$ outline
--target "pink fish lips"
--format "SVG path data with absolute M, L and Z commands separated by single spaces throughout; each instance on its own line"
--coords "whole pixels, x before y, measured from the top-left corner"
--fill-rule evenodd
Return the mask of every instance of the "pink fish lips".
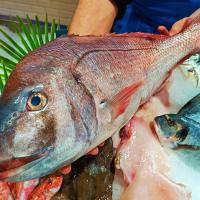
M 36 163 L 40 160 L 48 156 L 49 155 L 49 151 L 46 151 L 46 152 L 30 156 L 23 157 L 17 158 L 13 158 L 9 160 L 1 161 L 0 164 L 0 179 L 1 181 L 5 181 L 9 178 L 16 175 L 21 172 L 25 170 L 26 170 L 25 164 L 31 164 L 34 160 L 34 163 Z

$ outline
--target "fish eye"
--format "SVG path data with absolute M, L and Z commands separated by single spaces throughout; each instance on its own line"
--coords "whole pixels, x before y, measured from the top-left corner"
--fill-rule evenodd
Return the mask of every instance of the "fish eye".
M 46 106 L 47 102 L 47 96 L 45 94 L 41 93 L 34 93 L 28 98 L 27 105 L 27 109 L 30 111 L 38 111 L 42 109 Z

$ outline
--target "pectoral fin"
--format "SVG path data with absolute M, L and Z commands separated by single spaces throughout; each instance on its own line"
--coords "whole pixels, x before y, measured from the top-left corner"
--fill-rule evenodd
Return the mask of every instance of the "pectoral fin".
M 112 111 L 112 119 L 115 119 L 124 112 L 129 104 L 131 98 L 134 93 L 143 85 L 143 81 L 139 81 L 139 82 L 133 84 L 129 86 L 124 88 L 123 90 L 118 93 L 109 101 L 108 100 L 108 104 Z

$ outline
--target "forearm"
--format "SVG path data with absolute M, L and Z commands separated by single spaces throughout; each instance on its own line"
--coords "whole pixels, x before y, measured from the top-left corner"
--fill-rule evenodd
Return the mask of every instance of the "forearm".
M 109 0 L 79 0 L 79 3 L 72 20 L 71 24 L 69 28 L 69 34 L 86 35 L 98 35 L 106 33 L 109 33 L 112 27 L 113 23 L 114 20 L 117 14 L 117 7 Z

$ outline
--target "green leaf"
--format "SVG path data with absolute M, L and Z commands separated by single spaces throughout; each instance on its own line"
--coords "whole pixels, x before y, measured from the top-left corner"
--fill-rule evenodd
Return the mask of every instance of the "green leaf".
M 17 65 L 11 65 L 7 63 L 5 63 L 6 67 L 5 65 L 7 72 L 11 73 L 9 72 L 13 72 L 12 71 L 15 67 Z M 0 66 L 1 69 L 3 69 L 3 66 Z
M 36 47 L 31 35 L 27 28 L 20 17 L 18 16 L 17 16 L 19 23 L 20 27 L 24 33 L 32 49 L 31 50 L 35 49 Z
M 8 68 L 7 64 L 5 67 L 8 73 L 10 74 L 12 72 L 16 65 L 12 66 L 12 69 Z M 3 66 L 2 67 L 3 69 Z
M 48 26 L 48 17 L 46 13 L 45 22 L 45 43 L 48 43 L 49 42 L 49 38 L 48 33 L 49 35 Z
M 7 81 L 8 77 L 8 74 L 4 64 L 3 62 L 3 68 L 5 81 Z
M 60 19 L 57 25 L 55 25 L 55 19 L 52 20 L 50 31 L 49 28 L 48 17 L 46 13 L 45 25 L 44 23 L 44 30 L 43 28 L 40 24 L 39 20 L 37 16 L 35 17 L 36 21 L 35 25 L 33 25 L 33 24 L 28 15 L 27 14 L 26 20 L 27 18 L 27 25 L 25 25 L 25 24 L 20 17 L 17 17 L 19 22 L 19 25 L 21 32 L 17 29 L 16 32 L 19 37 L 24 48 L 24 49 L 4 31 L 0 28 L 0 33 L 1 33 L 5 36 L 8 41 L 3 41 L 5 40 L 0 39 L 0 49 L 4 50 L 11 58 L 3 57 L 5 56 L 0 56 L 0 93 L 2 93 L 5 83 L 8 79 L 9 75 L 15 67 L 18 62 L 29 52 L 30 52 L 34 49 L 41 46 L 45 43 L 47 43 L 52 40 L 55 39 L 56 35 L 56 30 L 60 30 Z M 44 34 L 44 41 L 43 38 L 43 32 Z M 13 61 L 13 59 L 15 60 L 17 61 Z
M 59 31 L 60 31 L 60 18 L 59 18 L 56 30 Z
M 3 75 L 5 74 L 1 75 L 0 73 L 0 93 L 2 93 L 4 87 L 4 83 L 3 80 L 5 76 Z M 2 66 L 3 68 L 3 63 L 2 59 L 0 63 Z
M 17 61 L 21 60 L 20 59 L 20 57 L 19 57 L 10 50 L 4 46 L 0 44 L 0 48 L 2 49 L 9 55 Z
M 19 37 L 23 45 L 27 51 L 27 52 L 31 52 L 32 51 L 28 44 L 22 35 L 18 30 L 16 30 L 17 34 Z M 27 53 L 26 52 L 26 54 L 27 54 Z
M 4 63 L 5 64 L 9 64 L 13 66 L 14 66 L 18 63 L 12 61 L 9 59 L 3 56 L 0 56 L 0 58 Z
M 40 43 L 40 47 L 41 46 L 44 44 L 42 36 L 42 28 L 40 26 L 39 20 L 37 16 L 35 17 L 36 23 L 36 29 L 39 39 Z
M 26 55 L 28 53 L 24 51 L 23 48 L 19 47 L 21 46 L 19 45 L 5 32 L 0 28 L 0 31 L 9 41 L 22 55 Z
M 56 33 L 55 28 L 55 19 L 53 19 L 51 26 L 51 40 L 50 38 L 51 41 L 54 40 L 55 36 L 55 31 Z
M 18 52 L 16 48 L 13 48 L 12 46 L 5 42 L 1 39 L 0 40 L 0 44 L 1 44 L 12 52 L 19 57 L 19 59 L 23 58 L 23 55 L 19 52 Z
M 3 81 L 1 76 L 0 79 L 0 93 L 4 92 L 3 91 L 4 86 Z
M 40 45 L 39 44 L 39 42 L 37 37 L 37 33 L 36 30 L 31 21 L 28 15 L 27 16 L 27 20 L 29 27 L 28 27 L 33 37 L 34 42 L 37 49 Z

